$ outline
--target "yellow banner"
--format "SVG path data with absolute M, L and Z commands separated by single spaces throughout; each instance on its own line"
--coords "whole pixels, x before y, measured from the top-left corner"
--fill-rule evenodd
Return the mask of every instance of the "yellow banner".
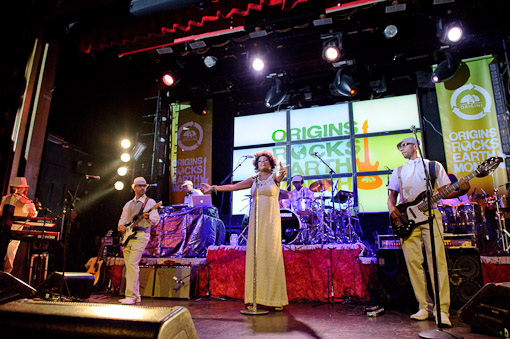
M 189 180 L 193 182 L 195 188 L 200 188 L 200 183 L 205 182 L 210 182 L 211 172 L 212 168 L 211 164 L 212 142 L 212 109 L 209 109 L 207 115 L 200 115 L 194 112 L 188 103 L 172 104 L 172 138 L 170 158 L 171 162 L 170 183 L 170 204 L 182 204 L 184 199 L 185 194 L 181 185 L 185 180 Z M 209 101 L 206 107 L 212 107 Z
M 493 60 L 492 56 L 483 57 L 464 60 L 460 69 L 452 79 L 443 83 L 436 83 L 436 90 L 442 128 L 446 159 L 448 172 L 455 174 L 458 178 L 463 177 L 476 170 L 479 164 L 490 157 L 503 155 L 490 74 L 489 65 Z M 474 178 L 471 182 L 471 193 L 475 188 L 477 194 L 485 192 L 489 195 L 493 195 L 495 186 L 502 193 L 506 193 L 504 188 L 500 187 L 507 182 L 507 174 L 503 161 L 493 173 L 483 178 Z

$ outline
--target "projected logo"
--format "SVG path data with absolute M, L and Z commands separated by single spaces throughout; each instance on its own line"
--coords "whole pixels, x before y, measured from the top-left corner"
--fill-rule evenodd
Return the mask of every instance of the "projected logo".
M 455 90 L 450 99 L 450 105 L 454 114 L 464 120 L 478 120 L 487 115 L 490 111 L 492 101 L 489 93 L 487 90 L 480 86 L 469 83 Z
M 201 145 L 203 138 L 204 133 L 202 128 L 197 122 L 191 121 L 182 125 L 179 129 L 177 135 L 178 140 L 177 142 L 179 147 L 185 151 L 189 151 L 193 150 L 197 148 Z

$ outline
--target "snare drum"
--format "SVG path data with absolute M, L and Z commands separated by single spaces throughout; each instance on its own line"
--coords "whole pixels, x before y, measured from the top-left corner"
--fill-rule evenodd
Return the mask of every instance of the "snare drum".
M 456 219 L 457 225 L 455 233 L 459 233 L 466 234 L 471 233 L 478 234 L 480 230 L 479 229 L 483 224 L 483 219 L 480 204 L 471 202 L 473 203 L 461 203 L 456 205 Z
M 302 227 L 301 221 L 299 217 L 296 213 L 289 209 L 281 209 L 280 212 L 281 221 L 282 237 L 282 244 L 286 244 L 289 245 L 294 243 L 298 238 L 299 233 Z
M 298 198 L 292 202 L 292 205 L 293 209 L 297 214 L 302 215 L 311 215 L 312 213 L 312 204 L 313 200 L 309 198 Z
M 437 207 L 441 214 L 443 227 L 445 233 L 455 233 L 456 220 L 455 219 L 455 214 L 452 206 L 448 204 L 437 204 Z

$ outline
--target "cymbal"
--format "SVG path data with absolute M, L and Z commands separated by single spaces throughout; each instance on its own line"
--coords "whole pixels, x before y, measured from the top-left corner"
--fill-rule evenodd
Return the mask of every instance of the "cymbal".
M 314 182 L 310 185 L 309 189 L 314 192 L 319 192 L 327 190 L 331 188 L 331 181 L 328 179 L 321 179 Z
M 290 199 L 292 195 L 291 192 L 290 192 L 286 190 L 282 190 L 281 188 L 279 195 L 279 200 L 288 199 Z

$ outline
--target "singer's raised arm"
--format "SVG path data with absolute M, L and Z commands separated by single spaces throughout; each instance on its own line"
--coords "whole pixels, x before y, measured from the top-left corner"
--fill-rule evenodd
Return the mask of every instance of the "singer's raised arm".
M 225 185 L 215 186 L 217 185 L 210 185 L 206 183 L 201 183 L 202 187 L 199 189 L 203 192 L 202 193 L 206 194 L 212 191 L 213 193 L 220 192 L 230 192 L 245 189 L 250 188 L 253 182 L 253 177 L 249 177 L 249 178 L 235 184 Z

